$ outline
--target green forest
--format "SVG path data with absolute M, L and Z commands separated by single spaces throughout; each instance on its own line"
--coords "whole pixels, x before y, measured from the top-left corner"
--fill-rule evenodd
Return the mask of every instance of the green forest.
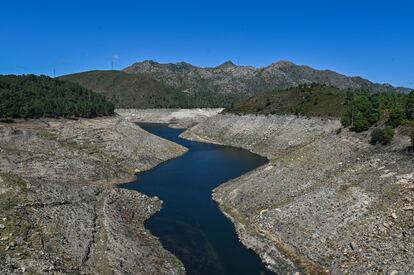
M 411 130 L 411 139 L 414 146 L 414 143 L 414 111 L 414 92 L 406 94 L 392 92 L 380 93 L 371 93 L 368 91 L 361 91 L 355 92 L 347 91 L 344 105 L 347 108 L 341 117 L 341 122 L 344 127 L 348 127 L 353 131 L 360 132 L 365 131 L 374 126 L 378 127 L 371 132 L 371 143 L 375 144 L 379 143 L 385 145 L 389 144 L 392 140 L 394 136 L 394 129 L 401 126 Z
M 390 92 L 384 93 L 371 93 L 367 91 L 352 92 L 348 90 L 345 100 L 346 111 L 342 114 L 341 121 L 344 127 L 348 127 L 357 132 L 364 131 L 376 124 L 382 124 L 394 128 L 406 124 L 411 124 L 411 122 L 414 118 L 414 92 L 406 94 Z
M 75 83 L 54 79 L 46 76 L 26 75 L 0 75 L 0 118 L 31 118 L 50 117 L 54 118 L 61 117 L 65 118 L 78 117 L 85 117 L 90 118 L 100 116 L 112 115 L 114 112 L 114 105 L 103 96 L 85 88 Z

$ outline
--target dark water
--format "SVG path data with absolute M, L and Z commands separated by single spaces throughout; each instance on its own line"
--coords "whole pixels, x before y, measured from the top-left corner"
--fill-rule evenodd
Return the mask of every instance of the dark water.
M 188 141 L 178 137 L 182 130 L 169 128 L 165 125 L 155 124 L 139 124 L 142 128 L 154 134 L 180 144 L 188 148 L 189 152 L 182 156 L 168 161 L 146 172 L 139 174 L 137 181 L 126 184 L 121 187 L 139 191 L 150 196 L 157 196 L 164 201 L 162 210 L 152 217 L 145 223 L 145 227 L 154 235 L 159 237 L 164 247 L 178 257 L 184 264 L 188 274 L 253 274 L 271 274 L 264 266 L 257 255 L 243 246 L 238 240 L 233 224 L 221 213 L 216 204 L 212 199 L 212 190 L 222 183 L 239 176 L 267 162 L 265 158 L 252 154 L 245 150 L 210 144 Z

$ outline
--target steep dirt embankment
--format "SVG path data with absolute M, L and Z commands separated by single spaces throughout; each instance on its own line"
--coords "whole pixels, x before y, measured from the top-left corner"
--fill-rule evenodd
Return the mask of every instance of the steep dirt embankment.
M 10 124 L 0 124 L 0 274 L 34 273 L 111 274 L 178 274 L 185 273 L 182 264 L 170 253 L 164 250 L 156 238 L 146 231 L 143 225 L 144 221 L 161 208 L 161 201 L 156 198 L 150 198 L 137 192 L 115 188 L 114 185 L 134 179 L 134 173 L 148 169 L 166 160 L 179 156 L 187 150 L 183 147 L 148 133 L 135 125 L 120 118 L 115 117 L 74 121 L 66 120 L 40 120 L 22 121 Z
M 117 113 L 125 118 L 126 120 L 134 122 L 159 123 L 169 124 L 170 127 L 181 128 L 188 128 L 197 124 L 201 122 L 207 118 L 215 115 L 219 113 L 224 109 L 220 108 L 199 108 L 197 109 L 117 109 L 116 112 Z
M 283 274 L 300 270 L 307 272 L 354 273 L 389 273 L 396 271 L 402 274 L 414 272 L 414 166 L 412 153 L 407 152 L 408 140 L 398 139 L 389 147 L 376 147 L 369 145 L 367 135 L 336 131 L 340 126 L 339 121 L 315 118 L 309 119 L 287 116 L 251 116 L 217 115 L 186 131 L 181 135 L 186 138 L 242 147 L 270 158 L 270 163 L 243 176 L 223 184 L 215 190 L 214 197 L 223 211 L 235 224 L 241 240 L 246 246 L 256 251 L 270 268 Z

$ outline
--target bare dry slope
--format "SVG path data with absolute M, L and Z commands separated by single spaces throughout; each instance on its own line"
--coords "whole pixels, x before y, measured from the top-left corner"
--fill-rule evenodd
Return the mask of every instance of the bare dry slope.
M 251 116 L 217 115 L 186 131 L 181 135 L 186 138 L 242 147 L 265 156 L 271 160 L 269 164 L 216 188 L 214 195 L 224 213 L 234 222 L 242 242 L 257 252 L 270 268 L 281 273 L 300 271 L 322 273 L 389 273 L 394 271 L 404 274 L 414 273 L 414 169 L 412 153 L 407 152 L 408 140 L 399 138 L 388 148 L 370 146 L 366 136 L 345 131 L 335 133 L 340 125 L 338 121 L 315 118 L 307 119 L 290 116 Z
M 83 119 L 78 121 L 62 120 L 32 120 L 0 125 L 0 274 L 41 273 L 102 274 L 184 274 L 184 268 L 177 258 L 163 248 L 157 239 L 146 230 L 143 225 L 144 221 L 161 208 L 161 201 L 156 198 L 150 198 L 137 192 L 115 188 L 112 185 L 122 183 L 133 179 L 136 172 L 152 168 L 159 163 L 182 154 L 187 150 L 183 147 L 148 133 L 137 126 L 118 117 L 113 118 Z

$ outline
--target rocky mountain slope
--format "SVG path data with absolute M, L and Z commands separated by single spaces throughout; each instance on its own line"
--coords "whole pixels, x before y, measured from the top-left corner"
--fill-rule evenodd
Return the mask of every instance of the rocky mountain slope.
M 148 169 L 166 160 L 179 156 L 187 150 L 183 147 L 152 135 L 137 126 L 118 117 L 107 118 L 72 120 L 38 120 L 20 121 L 13 123 L 0 123 L 0 274 L 21 274 L 27 272 L 31 274 L 184 274 L 184 268 L 177 258 L 163 248 L 157 239 L 144 228 L 144 221 L 160 209 L 162 202 L 156 198 L 150 198 L 137 192 L 117 188 L 112 185 L 131 181 L 134 177 L 134 173 Z
M 262 91 L 274 89 L 283 89 L 301 84 L 314 83 L 323 84 L 336 87 L 340 89 L 367 89 L 373 92 L 381 92 L 390 90 L 394 91 L 405 92 L 409 90 L 404 88 L 395 88 L 387 84 L 379 84 L 373 83 L 360 77 L 348 77 L 329 70 L 317 70 L 307 66 L 297 65 L 288 61 L 281 61 L 262 68 L 257 68 L 250 66 L 238 66 L 229 61 L 219 66 L 212 68 L 203 68 L 194 66 L 184 62 L 173 64 L 162 64 L 152 61 L 142 61 L 134 64 L 123 71 L 132 74 L 150 74 L 156 79 L 168 85 L 179 89 L 188 93 L 193 93 L 202 90 L 207 90 L 213 93 L 225 93 L 245 95 L 252 95 Z
M 292 116 L 266 116 L 225 114 L 211 117 L 181 134 L 185 138 L 241 147 L 270 158 L 269 164 L 215 188 L 214 197 L 224 213 L 235 223 L 241 241 L 260 255 L 270 268 L 282 274 L 293 273 L 299 271 L 312 274 L 345 274 L 410 274 L 414 272 L 414 179 L 413 152 L 408 152 L 409 141 L 407 137 L 399 137 L 388 147 L 368 145 L 369 134 L 358 134 L 345 130 L 337 131 L 341 124 L 336 120 L 317 118 L 308 119 Z

